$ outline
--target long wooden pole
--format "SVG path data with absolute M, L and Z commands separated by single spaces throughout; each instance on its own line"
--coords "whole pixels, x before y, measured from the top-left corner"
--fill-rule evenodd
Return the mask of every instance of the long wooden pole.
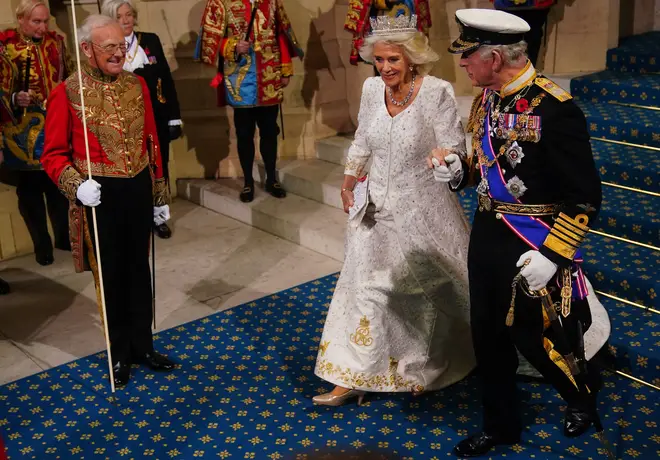
M 98 272 L 98 281 L 101 301 L 102 319 L 104 330 L 109 371 L 109 375 L 112 395 L 115 393 L 114 375 L 109 334 L 103 277 L 102 265 L 97 221 L 96 208 L 92 206 L 92 216 L 94 236 L 95 248 Z M 77 68 L 79 87 L 85 148 L 86 152 L 88 180 L 92 180 L 92 173 L 88 134 L 87 130 L 85 102 L 83 88 L 82 72 L 80 54 L 80 45 L 78 39 L 78 30 L 76 13 L 75 0 L 71 0 L 72 14 L 76 54 Z

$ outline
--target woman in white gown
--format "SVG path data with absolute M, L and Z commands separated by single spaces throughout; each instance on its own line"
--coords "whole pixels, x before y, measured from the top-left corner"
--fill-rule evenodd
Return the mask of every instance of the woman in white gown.
M 451 84 L 427 74 L 438 55 L 429 47 L 427 38 L 415 29 L 414 18 L 380 18 L 360 54 L 368 62 L 374 62 L 381 76 L 370 78 L 364 84 L 358 120 L 359 125 L 347 158 L 342 195 L 345 211 L 354 204 L 353 190 L 368 161 L 372 161 L 368 179 L 368 204 L 350 220 L 346 240 L 344 264 L 326 320 L 315 370 L 316 375 L 336 385 L 334 391 L 314 398 L 316 404 L 339 405 L 354 397 L 362 398 L 366 392 L 418 392 L 445 387 L 463 379 L 474 367 L 469 321 L 467 268 L 466 263 L 469 227 L 456 196 L 437 182 L 427 164 L 428 155 L 437 147 L 465 156 L 465 138 Z

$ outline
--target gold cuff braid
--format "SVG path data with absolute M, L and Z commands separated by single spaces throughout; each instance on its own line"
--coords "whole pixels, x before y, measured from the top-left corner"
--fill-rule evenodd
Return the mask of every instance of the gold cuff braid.
M 83 177 L 79 174 L 77 170 L 71 166 L 66 166 L 59 176 L 58 181 L 58 187 L 63 194 L 71 201 L 75 202 L 77 198 L 77 191 L 79 187 L 84 181 Z
M 170 194 L 168 185 L 167 181 L 163 178 L 154 180 L 153 190 L 154 200 L 154 206 L 163 206 L 169 204 L 170 200 Z
M 584 214 L 580 214 L 572 218 L 561 212 L 555 221 L 555 225 L 551 228 L 550 233 L 544 242 L 544 246 L 565 258 L 572 260 L 587 234 L 590 228 L 585 225 L 589 222 L 589 218 Z

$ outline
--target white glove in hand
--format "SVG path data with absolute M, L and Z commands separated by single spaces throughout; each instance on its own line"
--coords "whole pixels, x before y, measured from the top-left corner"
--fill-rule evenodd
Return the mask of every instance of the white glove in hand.
M 171 218 L 168 204 L 163 206 L 154 206 L 154 222 L 156 226 L 160 226 L 166 222 Z
M 101 202 L 100 200 L 101 194 L 101 185 L 93 179 L 89 179 L 82 183 L 78 188 L 76 194 L 77 199 L 85 206 L 94 207 L 98 206 Z
M 455 180 L 460 177 L 463 168 L 459 156 L 456 154 L 449 154 L 444 159 L 446 165 L 441 165 L 437 158 L 432 158 L 432 162 L 434 166 L 433 173 L 435 181 L 446 183 Z
M 526 280 L 531 290 L 539 290 L 547 286 L 548 283 L 557 271 L 557 265 L 540 253 L 539 251 L 532 250 L 523 254 L 519 259 L 517 263 L 517 267 L 522 267 L 526 260 L 530 260 L 529 264 L 522 270 L 522 275 Z

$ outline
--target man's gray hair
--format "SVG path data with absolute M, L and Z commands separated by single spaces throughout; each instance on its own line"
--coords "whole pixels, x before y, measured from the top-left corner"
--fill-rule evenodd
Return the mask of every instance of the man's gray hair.
M 78 45 L 85 43 L 91 43 L 91 36 L 94 29 L 100 28 L 115 24 L 119 25 L 116 19 L 106 16 L 98 14 L 94 14 L 87 17 L 79 28 L 78 31 Z
M 132 11 L 133 15 L 135 19 L 135 25 L 137 25 L 138 12 L 131 0 L 104 0 L 101 7 L 101 14 L 108 16 L 114 19 L 117 19 L 117 13 L 118 9 L 125 5 L 129 6 Z
M 489 58 L 493 51 L 499 51 L 503 58 L 504 63 L 508 65 L 515 64 L 527 59 L 527 44 L 524 40 L 517 43 L 506 45 L 484 45 L 480 47 L 478 51 L 483 59 Z

